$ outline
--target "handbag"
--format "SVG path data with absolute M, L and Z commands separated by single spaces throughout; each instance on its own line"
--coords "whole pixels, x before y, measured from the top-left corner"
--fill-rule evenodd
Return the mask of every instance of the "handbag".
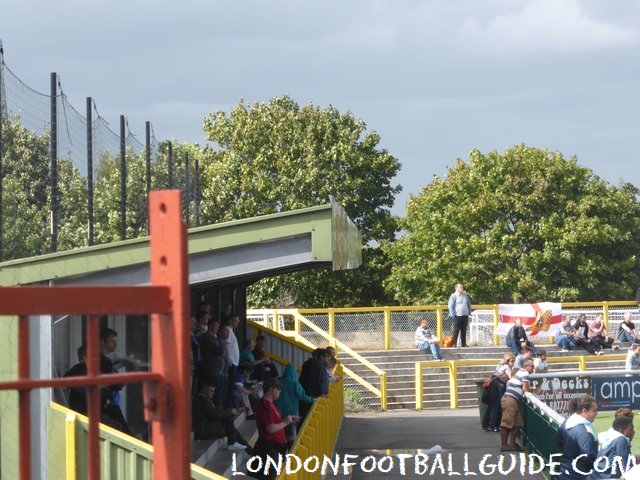
M 453 346 L 453 337 L 451 336 L 447 336 L 443 337 L 441 344 L 443 348 L 449 348 Z

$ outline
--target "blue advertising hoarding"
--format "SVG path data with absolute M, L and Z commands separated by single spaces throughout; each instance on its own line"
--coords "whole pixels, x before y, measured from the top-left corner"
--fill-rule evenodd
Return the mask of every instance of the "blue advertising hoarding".
M 596 398 L 599 410 L 606 411 L 616 410 L 622 407 L 627 407 L 635 410 L 640 408 L 640 375 L 628 375 L 630 376 L 606 377 L 595 377 L 592 379 L 593 385 L 593 391 L 592 395 Z

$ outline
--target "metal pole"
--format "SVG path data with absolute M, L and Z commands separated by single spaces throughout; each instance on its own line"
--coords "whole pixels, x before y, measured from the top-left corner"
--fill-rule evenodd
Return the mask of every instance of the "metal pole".
M 149 193 L 151 190 L 151 125 L 149 121 L 145 121 L 145 156 L 146 178 L 146 182 L 147 206 L 149 202 Z M 149 217 L 147 211 L 145 211 L 147 228 L 147 234 L 151 233 L 150 232 L 149 223 Z
M 194 223 L 196 227 L 200 225 L 200 190 L 200 184 L 199 161 L 196 157 L 194 168 L 194 179 L 193 183 L 194 193 Z
M 93 166 L 93 140 L 92 117 L 92 101 L 91 97 L 86 97 L 86 121 L 87 143 L 87 197 L 88 219 L 88 245 L 93 245 L 94 241 L 94 189 Z
M 190 181 L 189 168 L 189 155 L 186 150 L 183 155 L 184 159 L 185 176 L 184 197 L 184 204 L 185 222 L 188 228 L 190 225 L 190 190 L 189 185 Z
M 5 93 L 3 72 L 4 66 L 2 42 L 0 40 L 0 263 L 4 258 L 3 242 L 4 232 L 3 201 L 3 124 L 5 108 Z
M 173 189 L 173 152 L 172 143 L 173 142 L 169 141 L 168 146 L 168 184 L 167 188 L 169 189 Z
M 57 74 L 53 71 L 50 75 L 50 87 L 51 91 L 50 104 L 50 122 L 51 126 L 50 149 L 50 180 L 51 202 L 50 230 L 51 238 L 51 245 L 50 249 L 53 253 L 57 251 L 58 216 L 58 200 L 57 169 Z
M 120 234 L 121 240 L 126 240 L 126 191 L 127 193 L 126 184 L 126 156 L 125 119 L 124 115 L 120 115 L 120 175 L 121 187 L 120 210 L 120 217 L 121 223 Z

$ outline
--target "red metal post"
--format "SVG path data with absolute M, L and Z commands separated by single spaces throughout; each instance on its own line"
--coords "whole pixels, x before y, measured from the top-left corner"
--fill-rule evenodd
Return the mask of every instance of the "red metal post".
M 190 478 L 190 429 L 191 425 L 189 335 L 190 323 L 188 305 L 188 265 L 186 227 L 181 218 L 180 191 L 153 191 L 149 197 L 151 246 L 151 283 L 155 286 L 163 285 L 170 287 L 173 316 L 154 314 L 152 318 L 151 360 L 152 371 L 162 373 L 166 380 L 170 399 L 164 404 L 164 397 L 159 397 L 160 403 L 155 405 L 155 409 L 147 409 L 147 415 L 152 422 L 152 438 L 154 447 L 153 468 L 153 480 L 172 480 Z M 145 405 L 154 405 L 151 399 L 145 398 Z

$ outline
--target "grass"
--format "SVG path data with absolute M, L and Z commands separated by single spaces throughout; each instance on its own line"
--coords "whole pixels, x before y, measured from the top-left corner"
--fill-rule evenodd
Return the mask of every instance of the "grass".
M 605 412 L 599 412 L 595 419 L 594 423 L 595 429 L 598 434 L 607 430 L 611 427 L 614 417 L 614 411 L 607 411 Z M 640 449 L 640 433 L 636 433 L 631 443 L 631 451 L 636 454 Z M 637 412 L 635 416 L 638 416 Z M 634 426 L 635 424 L 635 418 L 634 420 Z

